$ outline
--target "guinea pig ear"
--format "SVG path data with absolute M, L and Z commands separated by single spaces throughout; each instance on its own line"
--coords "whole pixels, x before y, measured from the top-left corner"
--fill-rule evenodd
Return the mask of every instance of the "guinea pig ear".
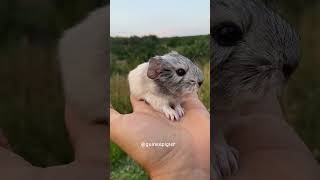
M 155 58 L 151 58 L 149 61 L 149 65 L 147 73 L 148 78 L 153 79 L 154 79 L 161 73 L 162 67 L 162 59 L 159 57 Z

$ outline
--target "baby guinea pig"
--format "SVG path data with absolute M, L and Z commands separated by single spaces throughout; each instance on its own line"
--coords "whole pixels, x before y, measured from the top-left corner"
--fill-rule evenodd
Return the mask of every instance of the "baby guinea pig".
M 152 58 L 147 62 L 139 65 L 129 73 L 128 78 L 130 91 L 131 95 L 135 96 L 136 98 L 144 100 L 156 110 L 165 114 L 167 118 L 173 121 L 178 120 L 184 115 L 184 111 L 180 104 L 183 98 L 184 97 L 189 94 L 196 93 L 203 82 L 204 78 L 201 70 L 187 58 L 174 51 L 162 56 L 156 56 Z

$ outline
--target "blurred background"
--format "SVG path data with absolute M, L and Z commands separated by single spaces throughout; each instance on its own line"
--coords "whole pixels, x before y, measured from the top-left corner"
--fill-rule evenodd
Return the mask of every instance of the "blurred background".
M 313 153 L 320 163 L 320 70 L 319 72 L 320 64 L 320 1 L 314 0 L 278 0 L 278 8 L 283 16 L 296 28 L 300 35 L 301 41 L 301 52 L 302 56 L 299 68 L 293 76 L 290 82 L 284 98 L 284 108 L 289 121 Z
M 63 32 L 65 30 L 80 22 L 88 13 L 96 8 L 106 4 L 106 0 L 42 0 L 1 0 L 0 3 L 0 107 L 0 128 L 5 136 L 7 136 L 12 149 L 17 153 L 35 165 L 44 167 L 50 165 L 64 164 L 73 160 L 73 154 L 69 143 L 64 125 L 64 101 L 56 50 L 57 43 Z

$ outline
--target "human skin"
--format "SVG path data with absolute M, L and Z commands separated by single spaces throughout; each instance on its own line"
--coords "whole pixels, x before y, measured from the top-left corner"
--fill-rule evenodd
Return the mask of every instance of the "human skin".
M 107 179 L 108 175 L 107 168 L 107 153 L 108 148 L 106 139 L 108 131 L 107 125 L 100 122 L 89 123 L 80 119 L 74 112 L 70 106 L 66 104 L 65 117 L 66 126 L 75 152 L 75 160 L 69 164 L 44 168 L 36 167 L 32 165 L 21 157 L 10 150 L 6 142 L 6 138 L 1 135 L 0 148 L 0 179 L 13 180 L 42 180 L 73 179 L 84 180 L 93 179 L 102 180 Z
M 197 97 L 192 96 L 182 103 L 186 113 L 179 123 L 170 121 L 161 113 L 154 110 L 143 101 L 139 101 L 131 96 L 131 101 L 133 108 L 133 113 L 122 115 L 113 109 L 110 109 L 110 134 L 111 140 L 117 144 L 127 153 L 148 171 L 151 179 L 197 179 L 201 180 L 210 178 L 210 117 L 209 113 Z M 168 148 L 153 147 L 151 148 L 143 148 L 139 145 L 143 142 L 174 142 L 176 146 Z
M 235 119 L 233 126 L 227 134 L 227 138 L 231 144 L 240 151 L 240 170 L 235 176 L 224 179 L 231 180 L 289 180 L 316 180 L 320 179 L 320 169 L 318 164 L 304 143 L 285 120 L 278 98 L 272 92 L 259 99 L 259 102 L 253 103 L 246 103 L 239 106 L 237 110 L 221 112 L 217 112 L 219 120 L 232 121 Z

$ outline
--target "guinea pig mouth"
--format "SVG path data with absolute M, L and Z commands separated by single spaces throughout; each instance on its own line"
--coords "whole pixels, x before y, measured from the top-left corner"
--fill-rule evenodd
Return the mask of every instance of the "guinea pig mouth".
M 198 92 L 199 90 L 199 89 L 198 85 L 194 85 L 190 86 L 187 90 L 188 95 L 189 94 Z
M 193 89 L 194 92 L 198 92 L 199 90 L 199 86 L 197 85 L 195 85 Z

